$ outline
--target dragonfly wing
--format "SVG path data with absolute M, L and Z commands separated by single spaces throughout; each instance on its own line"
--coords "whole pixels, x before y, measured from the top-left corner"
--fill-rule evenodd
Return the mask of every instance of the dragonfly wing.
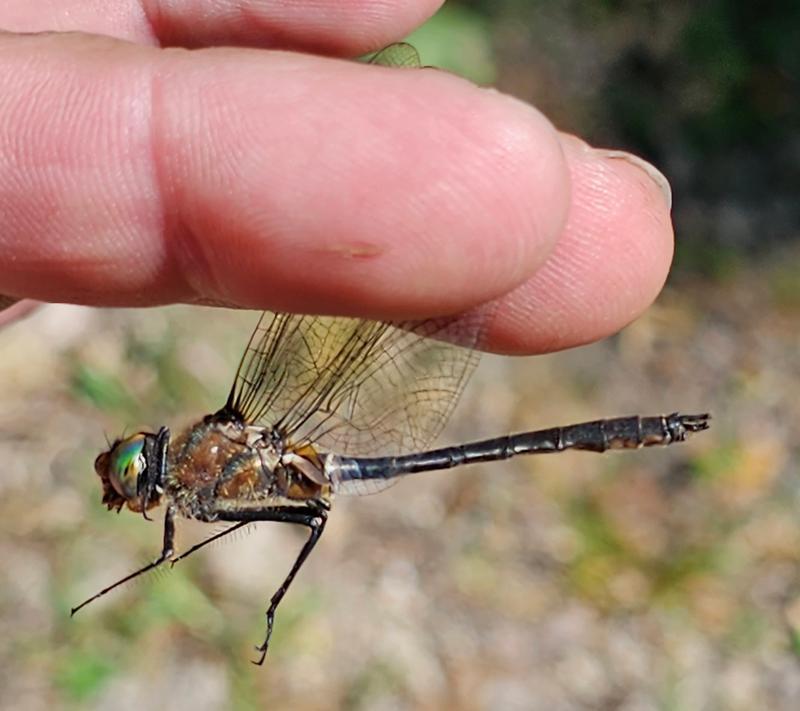
M 403 42 L 399 42 L 387 46 L 378 52 L 369 59 L 369 63 L 385 66 L 393 67 L 422 68 L 420 57 L 415 47 L 409 43 Z
M 474 350 L 480 340 L 488 311 L 474 311 L 470 316 L 393 324 L 344 318 L 263 313 L 241 361 L 225 410 L 246 422 L 274 427 L 297 448 L 307 445 L 352 456 L 393 455 L 424 449 L 442 431 L 479 357 Z M 418 52 L 410 43 L 398 42 L 385 47 L 368 60 L 370 64 L 406 68 L 422 68 Z M 385 489 L 395 481 L 355 482 L 348 493 L 365 494 Z
M 318 449 L 354 456 L 395 455 L 426 449 L 443 428 L 480 356 L 473 348 L 480 345 L 489 311 L 477 310 L 465 316 L 395 324 L 347 318 L 264 313 L 259 321 L 242 359 L 224 413 L 248 423 L 275 427 L 296 448 L 309 443 Z
M 396 477 L 389 479 L 351 480 L 343 481 L 334 479 L 334 491 L 337 496 L 364 496 L 379 493 L 395 485 L 403 477 Z

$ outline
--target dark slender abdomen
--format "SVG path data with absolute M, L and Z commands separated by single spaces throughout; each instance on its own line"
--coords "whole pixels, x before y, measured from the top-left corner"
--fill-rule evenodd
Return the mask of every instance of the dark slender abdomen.
M 610 449 L 646 447 L 684 441 L 690 433 L 708 428 L 709 415 L 683 415 L 675 413 L 668 416 L 640 417 L 636 416 L 595 421 L 495 438 L 487 440 L 397 457 L 363 458 L 341 458 L 340 482 L 381 479 L 389 479 L 411 473 L 450 468 L 471 463 L 500 460 L 523 454 L 553 453 L 573 448 L 601 453 Z

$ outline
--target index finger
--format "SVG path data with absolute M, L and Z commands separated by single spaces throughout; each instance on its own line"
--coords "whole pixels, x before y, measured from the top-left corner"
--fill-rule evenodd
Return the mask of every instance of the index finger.
M 345 56 L 360 55 L 403 37 L 421 24 L 437 10 L 443 0 L 268 0 L 74 0 L 60 0 L 56 3 L 39 0 L 4 0 L 0 6 L 0 27 L 14 32 L 83 31 L 149 44 L 190 47 L 232 45 L 302 50 Z
M 564 223 L 569 203 L 569 176 L 557 135 L 541 114 L 521 103 L 438 71 L 403 72 L 301 55 L 240 50 L 163 51 L 96 38 L 54 35 L 0 39 L 0 92 L 5 129 L 0 135 L 0 208 L 6 228 L 0 236 L 0 293 L 46 300 L 105 305 L 152 305 L 177 301 L 211 300 L 247 307 L 396 318 L 456 312 L 503 294 L 526 280 L 549 253 Z

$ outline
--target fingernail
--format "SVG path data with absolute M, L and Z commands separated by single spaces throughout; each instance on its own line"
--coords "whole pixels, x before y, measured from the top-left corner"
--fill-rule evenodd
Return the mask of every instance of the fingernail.
M 621 150 L 601 149 L 594 149 L 595 152 L 604 158 L 621 159 L 638 168 L 644 172 L 660 190 L 669 210 L 672 206 L 672 192 L 668 179 L 657 168 L 643 159 L 633 154 Z

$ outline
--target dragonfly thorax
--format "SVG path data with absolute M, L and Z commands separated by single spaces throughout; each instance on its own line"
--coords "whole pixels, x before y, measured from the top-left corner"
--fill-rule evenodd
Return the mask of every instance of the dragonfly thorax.
M 193 424 L 170 443 L 164 480 L 164 496 L 184 516 L 207 520 L 229 515 L 232 510 L 248 510 L 266 505 L 295 505 L 313 500 L 324 501 L 330 497 L 330 487 L 324 472 L 323 458 L 311 447 L 298 448 L 285 441 L 275 429 L 212 417 Z

